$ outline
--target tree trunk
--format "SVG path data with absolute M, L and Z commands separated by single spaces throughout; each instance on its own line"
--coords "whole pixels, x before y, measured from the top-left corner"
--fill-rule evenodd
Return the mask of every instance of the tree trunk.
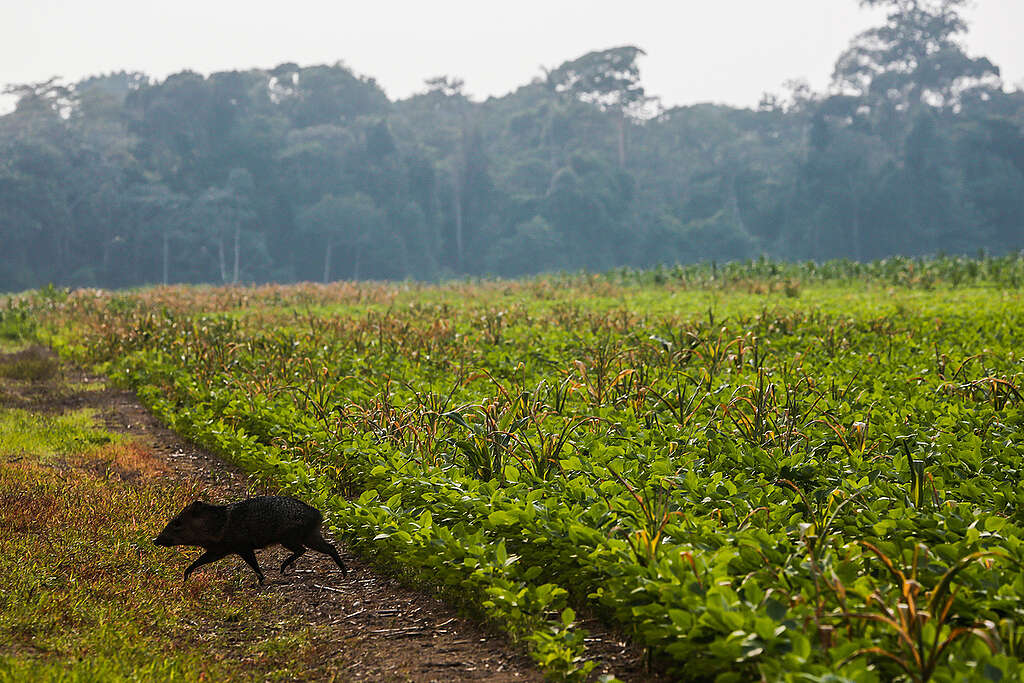
M 240 234 L 240 224 L 235 226 L 234 239 L 234 252 L 233 275 L 232 283 L 237 285 L 239 277 L 239 266 Z
M 104 277 L 110 279 L 110 274 L 109 266 L 110 260 L 110 250 L 111 240 L 109 236 L 104 234 L 102 244 L 102 272 L 104 273 Z M 110 223 L 112 225 L 112 218 Z
M 737 225 L 745 232 L 748 232 L 740 210 L 738 199 L 738 193 L 736 189 L 736 172 L 730 171 L 725 178 L 726 202 L 726 207 Z
M 853 243 L 853 248 L 854 260 L 858 262 L 862 262 L 862 251 L 861 228 L 859 213 L 860 203 L 856 193 L 856 187 L 851 177 L 849 186 L 852 209 L 850 213 L 852 217 L 851 236 Z
M 218 249 L 218 261 L 222 284 L 227 282 L 227 278 L 224 243 L 223 235 L 219 236 L 217 245 Z
M 64 229 L 60 227 L 56 227 L 52 233 L 54 235 L 53 264 L 55 266 L 50 277 L 54 283 L 59 284 L 63 283 L 60 276 L 68 270 L 65 263 L 65 234 Z
M 626 120 L 624 112 L 619 111 L 617 116 L 618 140 L 618 159 L 620 168 L 625 168 L 625 152 Z
M 165 230 L 162 236 L 162 281 L 164 285 L 168 285 L 169 273 L 169 233 Z
M 463 226 L 462 187 L 462 175 L 457 168 L 454 173 L 454 202 L 456 261 L 456 271 L 462 272 L 463 256 Z
M 331 257 L 333 246 L 333 241 L 328 238 L 325 250 L 323 281 L 326 285 L 329 281 L 331 262 Z

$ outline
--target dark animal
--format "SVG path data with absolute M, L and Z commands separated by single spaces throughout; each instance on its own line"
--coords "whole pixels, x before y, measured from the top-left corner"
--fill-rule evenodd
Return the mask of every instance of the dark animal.
M 265 581 L 253 550 L 279 543 L 293 552 L 280 567 L 283 574 L 308 548 L 331 556 L 345 575 L 347 570 L 335 548 L 322 537 L 320 530 L 323 518 L 319 511 L 303 502 L 289 497 L 261 496 L 226 505 L 213 505 L 198 501 L 192 503 L 176 516 L 154 540 L 154 544 L 160 546 L 190 545 L 203 547 L 206 551 L 185 570 L 184 581 L 197 567 L 214 562 L 230 554 L 237 554 L 256 572 L 260 585 Z

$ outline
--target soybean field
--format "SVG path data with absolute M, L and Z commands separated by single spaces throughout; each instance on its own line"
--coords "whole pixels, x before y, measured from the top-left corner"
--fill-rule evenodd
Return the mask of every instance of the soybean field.
M 647 650 L 652 667 L 681 680 L 889 681 L 1015 680 L 1024 654 L 1024 494 L 1020 488 L 1024 461 L 1024 259 L 1012 257 L 786 265 L 769 262 L 546 276 L 520 281 L 471 280 L 441 284 L 375 283 L 239 287 L 165 287 L 123 292 L 46 289 L 9 298 L 0 325 L 32 319 L 36 335 L 78 362 L 96 365 L 132 389 L 172 429 L 240 465 L 268 484 L 319 505 L 345 546 L 464 603 L 513 636 L 551 678 L 586 679 L 595 665 L 580 616 L 597 616 Z

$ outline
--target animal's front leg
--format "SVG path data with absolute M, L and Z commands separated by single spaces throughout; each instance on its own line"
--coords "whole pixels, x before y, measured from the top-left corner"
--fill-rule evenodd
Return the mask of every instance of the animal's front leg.
M 218 552 L 207 550 L 188 567 L 184 573 L 183 583 L 187 580 L 191 573 L 199 567 L 216 561 L 224 557 L 228 553 Z

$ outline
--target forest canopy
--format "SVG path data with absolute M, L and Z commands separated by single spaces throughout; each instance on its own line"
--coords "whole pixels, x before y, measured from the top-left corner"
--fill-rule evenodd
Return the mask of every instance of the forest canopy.
M 355 74 L 341 63 L 200 74 L 185 70 L 159 81 L 140 73 L 112 73 L 65 85 L 59 80 L 6 86 L 17 106 L 0 120 L 0 290 L 20 290 L 46 284 L 115 287 L 164 282 L 246 282 L 353 279 L 427 279 L 490 274 L 510 277 L 544 271 L 754 258 L 871 260 L 892 255 L 1010 251 L 1024 246 L 1024 91 L 1005 89 L 997 66 L 964 50 L 963 0 L 861 0 L 888 9 L 885 23 L 856 36 L 838 59 L 826 93 L 792 82 L 786 92 L 765 95 L 756 110 L 703 104 L 665 109 L 644 91 L 635 45 L 598 50 L 550 69 L 508 95 L 475 102 L 452 75 L 429 79 L 422 94 L 392 102 L 372 78 Z

